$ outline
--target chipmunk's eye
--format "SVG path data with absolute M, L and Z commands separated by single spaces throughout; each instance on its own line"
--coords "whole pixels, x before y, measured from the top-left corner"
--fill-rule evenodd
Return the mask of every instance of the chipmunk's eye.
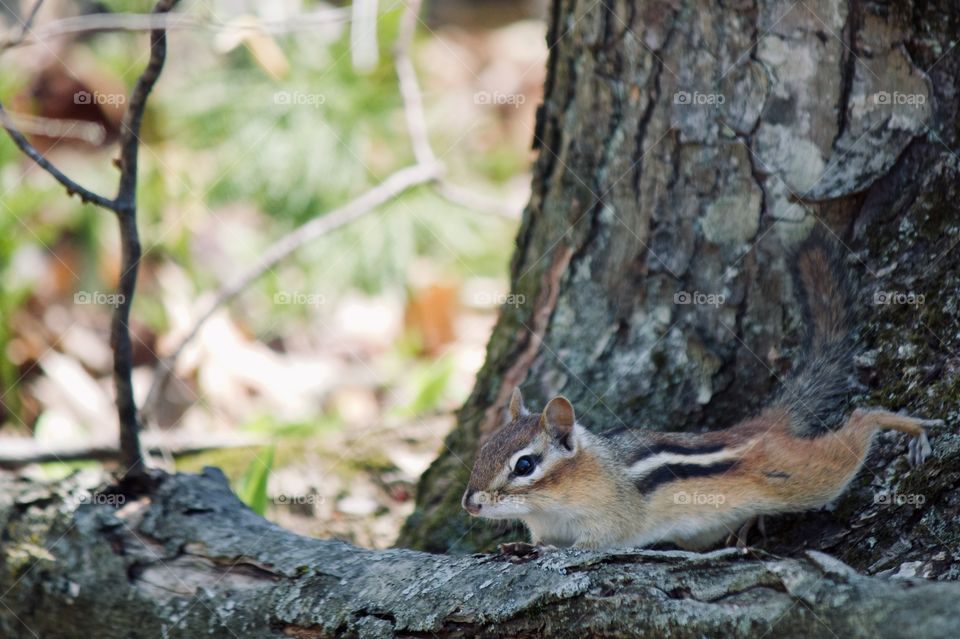
M 530 455 L 524 455 L 516 461 L 513 471 L 517 476 L 526 476 L 532 473 L 535 468 L 536 464 L 535 460 Z

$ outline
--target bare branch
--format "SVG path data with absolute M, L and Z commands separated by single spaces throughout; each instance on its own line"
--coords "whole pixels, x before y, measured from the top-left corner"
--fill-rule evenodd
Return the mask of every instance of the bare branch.
M 36 44 L 62 36 L 84 33 L 116 31 L 151 31 L 156 29 L 173 30 L 203 30 L 220 32 L 243 31 L 258 31 L 276 35 L 306 31 L 324 25 L 350 22 L 349 8 L 329 8 L 276 21 L 264 21 L 255 27 L 247 23 L 235 23 L 205 19 L 183 13 L 175 14 L 140 14 L 132 13 L 88 14 L 55 20 L 7 41 L 0 41 L 0 50 Z
M 508 219 L 515 220 L 519 219 L 521 212 L 520 208 L 514 208 L 507 206 L 501 201 L 453 184 L 446 180 L 440 180 L 435 186 L 437 193 L 445 199 L 459 206 L 479 212 L 497 215 Z
M 60 138 L 69 138 L 85 142 L 92 145 L 100 145 L 106 140 L 106 132 L 104 126 L 98 123 L 82 120 L 45 117 L 21 112 L 5 112 L 0 118 L 10 122 L 13 128 L 27 135 Z
M 412 46 L 421 4 L 421 0 L 408 0 L 405 7 L 394 48 L 394 61 L 409 135 L 415 158 L 422 163 L 430 163 L 438 161 L 430 143 L 423 105 L 422 93 L 409 52 Z M 481 195 L 475 194 L 464 188 L 451 184 L 442 176 L 435 184 L 438 194 L 447 200 L 470 209 L 497 214 L 515 220 L 519 214 L 510 212 L 502 203 Z
M 163 14 L 107 13 L 98 13 L 75 16 L 54 20 L 40 26 L 30 32 L 5 42 L 0 42 L 0 49 L 7 49 L 25 45 L 39 44 L 48 40 L 68 35 L 109 31 L 151 31 L 155 29 L 164 29 L 203 28 L 209 25 L 195 17 L 182 14 L 171 15 Z
M 43 156 L 26 138 L 14 124 L 10 115 L 0 103 L 0 123 L 20 150 L 65 187 L 69 195 L 77 195 L 84 203 L 93 203 L 110 210 L 114 210 L 114 201 L 89 190 L 75 182 Z
M 436 162 L 436 158 L 430 145 L 423 108 L 421 93 L 414 68 L 409 56 L 420 6 L 420 0 L 408 0 L 400 24 L 398 36 L 394 48 L 395 66 L 409 134 L 415 157 L 418 162 L 427 164 Z
M 55 446 L 41 445 L 35 438 L 17 437 L 0 438 L 0 468 L 13 469 L 36 463 L 59 462 L 87 460 L 117 460 L 120 456 L 120 450 L 114 443 L 86 444 L 79 446 L 59 445 Z M 143 437 L 143 447 L 153 454 L 167 453 L 176 456 L 220 449 L 250 447 L 266 445 L 269 441 L 263 437 L 244 435 L 229 435 L 194 438 L 173 436 L 169 433 L 147 433 Z
M 45 0 L 36 0 L 25 21 L 22 23 L 20 32 L 18 37 L 18 41 L 23 41 L 26 37 L 36 16 L 44 1 Z
M 116 391 L 116 401 L 120 422 L 120 459 L 125 468 L 124 475 L 136 477 L 142 475 L 145 468 L 139 437 L 140 426 L 132 382 L 132 348 L 129 327 L 129 317 L 134 295 L 141 252 L 136 216 L 137 212 L 136 198 L 138 171 L 137 163 L 140 139 L 139 134 L 146 102 L 162 70 L 166 55 L 166 32 L 161 29 L 151 31 L 150 59 L 133 90 L 121 124 L 120 161 L 121 174 L 114 209 L 118 217 L 122 250 L 122 262 L 119 286 L 119 303 L 113 315 L 111 323 L 111 344 L 114 354 L 114 380 Z M 179 0 L 159 0 L 153 11 L 159 14 L 169 12 Z
M 147 66 L 137 81 L 130 98 L 129 105 L 121 124 L 120 156 L 121 178 L 116 200 L 120 208 L 135 209 L 137 174 L 137 159 L 139 143 L 139 133 L 147 99 L 162 70 L 166 55 L 166 32 L 162 29 L 156 29 L 151 32 L 151 55 Z M 179 0 L 159 0 L 154 10 L 158 14 L 168 13 Z
M 151 31 L 151 55 L 147 66 L 136 83 L 121 125 L 120 156 L 121 174 L 116 198 L 111 199 L 93 192 L 74 182 L 48 160 L 23 136 L 0 106 L 0 118 L 3 126 L 19 148 L 66 188 L 69 195 L 78 194 L 84 202 L 91 202 L 116 213 L 119 222 L 122 256 L 122 268 L 118 288 L 119 302 L 111 320 L 111 346 L 113 351 L 114 379 L 120 428 L 120 457 L 127 477 L 142 476 L 145 469 L 139 437 L 139 424 L 132 386 L 132 349 L 129 328 L 129 317 L 134 295 L 141 252 L 136 219 L 137 158 L 139 147 L 139 132 L 147 99 L 163 67 L 166 53 L 166 34 L 161 28 Z M 159 0 L 153 11 L 158 14 L 169 12 L 178 0 Z M 29 32 L 29 18 L 23 29 L 23 36 Z M 36 14 L 35 6 L 30 19 Z

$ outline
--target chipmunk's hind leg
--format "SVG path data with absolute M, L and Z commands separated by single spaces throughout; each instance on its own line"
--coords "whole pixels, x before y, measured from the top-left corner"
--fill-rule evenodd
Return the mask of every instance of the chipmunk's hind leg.
M 855 420 L 868 427 L 897 430 L 909 434 L 912 438 L 908 446 L 908 461 L 912 467 L 920 466 L 932 452 L 926 429 L 933 426 L 939 426 L 944 424 L 943 419 L 922 419 L 898 414 L 883 410 L 865 410 L 857 409 L 851 417 L 851 421 Z
M 757 515 L 749 519 L 740 527 L 736 533 L 731 532 L 727 538 L 726 545 L 731 546 L 735 544 L 739 550 L 744 551 L 748 548 L 748 537 L 755 524 L 760 532 L 764 543 L 767 541 L 767 536 L 764 519 L 763 515 Z

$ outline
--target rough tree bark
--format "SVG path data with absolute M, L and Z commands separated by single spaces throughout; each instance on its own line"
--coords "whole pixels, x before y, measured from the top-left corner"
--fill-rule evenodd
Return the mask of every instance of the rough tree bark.
M 408 520 L 399 545 L 441 552 L 489 549 L 493 541 L 521 537 L 523 532 L 468 519 L 457 505 L 479 443 L 497 427 L 512 388 L 521 385 L 529 406 L 561 393 L 572 399 L 586 426 L 600 432 L 620 426 L 669 430 L 721 428 L 759 409 L 795 358 L 799 327 L 784 255 L 819 217 L 843 240 L 860 291 L 856 301 L 863 354 L 857 360 L 862 387 L 852 402 L 947 419 L 947 427 L 933 433 L 934 456 L 929 466 L 910 472 L 902 459 L 906 444 L 899 436 L 884 435 L 857 480 L 833 510 L 779 518 L 771 523 L 768 550 L 794 556 L 805 547 L 830 552 L 868 574 L 905 572 L 940 579 L 960 579 L 960 440 L 956 429 L 960 391 L 958 267 L 958 100 L 960 84 L 959 7 L 956 2 L 768 1 L 753 2 L 557 0 L 550 15 L 548 78 L 535 141 L 539 156 L 512 266 L 513 306 L 505 305 L 488 347 L 487 361 L 443 452 L 421 481 L 415 514 Z M 697 293 L 706 304 L 684 304 L 674 296 Z
M 796 558 L 747 559 L 731 549 L 708 554 L 640 550 L 620 553 L 559 551 L 523 564 L 512 564 L 494 555 L 446 556 L 407 550 L 369 551 L 340 542 L 301 538 L 263 520 L 237 501 L 221 472 L 210 469 L 201 474 L 166 477 L 150 497 L 126 498 L 84 484 L 82 476 L 53 487 L 0 478 L 0 526 L 5 530 L 0 575 L 0 637 L 88 638 L 243 638 L 312 637 L 572 637 L 597 636 L 746 637 L 955 637 L 960 620 L 960 584 L 932 584 L 921 579 L 884 579 L 862 576 L 826 555 L 814 553 Z

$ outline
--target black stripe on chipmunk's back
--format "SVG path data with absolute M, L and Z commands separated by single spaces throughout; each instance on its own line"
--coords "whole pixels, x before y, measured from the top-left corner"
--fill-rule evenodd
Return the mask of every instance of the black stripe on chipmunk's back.
M 691 463 L 678 463 L 668 464 L 655 468 L 651 472 L 636 480 L 634 484 L 639 491 L 644 494 L 649 494 L 655 491 L 658 487 L 671 482 L 694 478 L 706 477 L 724 474 L 737 466 L 738 460 L 729 460 L 706 465 Z
M 819 223 L 789 259 L 792 272 L 792 279 L 800 305 L 804 330 L 803 355 L 799 364 L 784 384 L 772 406 L 785 408 L 789 415 L 791 432 L 798 437 L 816 437 L 838 425 L 844 401 L 851 386 L 854 348 L 851 336 L 852 310 L 852 285 L 843 264 L 839 243 L 827 228 Z
M 723 443 L 705 443 L 695 444 L 665 441 L 657 441 L 651 438 L 651 434 L 647 431 L 631 428 L 625 425 L 621 425 L 603 433 L 603 437 L 610 441 L 614 441 L 624 450 L 626 462 L 631 465 L 643 460 L 662 453 L 693 456 L 710 454 L 722 451 L 727 446 Z M 656 433 L 655 437 L 662 437 L 663 433 Z

